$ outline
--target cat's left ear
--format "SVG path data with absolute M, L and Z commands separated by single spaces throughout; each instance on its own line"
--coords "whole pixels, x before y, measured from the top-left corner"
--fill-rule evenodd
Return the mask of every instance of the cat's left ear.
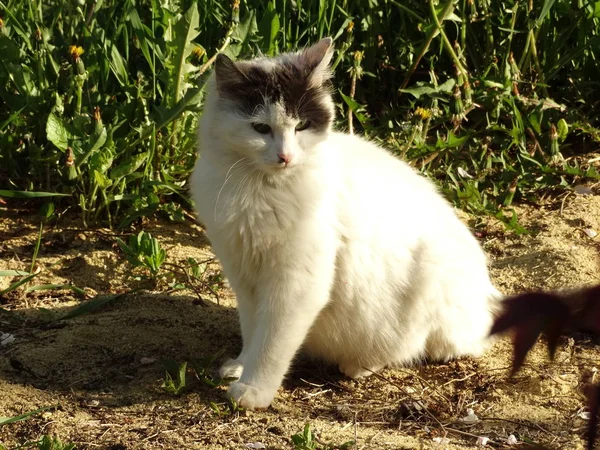
M 316 86 L 320 86 L 327 80 L 332 77 L 332 74 L 329 65 L 333 56 L 333 41 L 332 37 L 322 38 L 319 42 L 304 50 L 299 56 L 301 65 L 307 69 L 308 77 L 311 85 Z

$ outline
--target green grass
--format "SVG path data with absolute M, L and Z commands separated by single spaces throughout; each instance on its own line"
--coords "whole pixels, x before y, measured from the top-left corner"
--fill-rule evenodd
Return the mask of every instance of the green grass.
M 45 202 L 43 213 L 48 219 L 70 207 L 78 209 L 84 223 L 124 227 L 156 211 L 174 220 L 183 220 L 182 208 L 190 207 L 185 184 L 196 157 L 195 127 L 202 108 L 202 86 L 218 51 L 240 59 L 262 52 L 269 55 L 307 45 L 326 35 L 335 37 L 337 53 L 334 60 L 340 128 L 348 128 L 383 143 L 440 183 L 447 196 L 460 206 L 477 213 L 492 214 L 516 228 L 516 220 L 509 210 L 514 199 L 534 200 L 541 191 L 564 189 L 581 179 L 600 179 L 597 169 L 578 156 L 597 148 L 600 135 L 597 119 L 599 95 L 600 3 L 592 0 L 495 1 L 491 0 L 397 0 L 235 1 L 231 4 L 216 1 L 154 0 L 73 3 L 11 0 L 0 3 L 0 46 L 3 56 L 0 66 L 0 97 L 5 107 L 0 109 L 0 194 L 12 206 L 24 201 Z M 41 197 L 35 193 L 58 194 L 68 197 Z
M 36 448 L 40 450 L 72 450 L 76 448 L 74 444 L 68 443 L 64 443 L 56 436 L 45 435 L 34 441 L 28 441 L 14 448 L 14 450 Z M 0 427 L 26 420 L 33 416 L 54 408 L 53 406 L 48 406 L 13 417 L 0 417 Z M 0 450 L 4 450 L 6 449 L 0 441 Z
M 335 445 L 321 442 L 311 429 L 309 424 L 307 422 L 302 432 L 296 434 L 291 437 L 294 450 L 345 450 L 357 447 L 355 441 L 349 441 L 339 445 Z

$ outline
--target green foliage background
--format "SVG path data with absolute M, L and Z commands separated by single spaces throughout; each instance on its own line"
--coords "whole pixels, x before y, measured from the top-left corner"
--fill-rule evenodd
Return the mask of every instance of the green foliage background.
M 542 190 L 568 187 L 579 178 L 600 178 L 596 168 L 580 155 L 596 149 L 600 135 L 597 121 L 600 96 L 600 3 L 592 0 L 294 0 L 237 0 L 230 4 L 211 0 L 75 0 L 0 1 L 0 197 L 35 196 L 38 191 L 67 194 L 44 204 L 45 215 L 77 207 L 85 224 L 125 225 L 159 210 L 176 220 L 182 218 L 181 204 L 188 206 L 185 183 L 195 159 L 195 129 L 202 106 L 202 87 L 218 51 L 237 59 L 261 53 L 271 55 L 310 44 L 325 36 L 334 36 L 337 51 L 334 60 L 340 125 L 378 140 L 438 181 L 452 200 L 475 212 L 493 214 L 510 223 L 504 212 L 516 197 L 528 198 Z

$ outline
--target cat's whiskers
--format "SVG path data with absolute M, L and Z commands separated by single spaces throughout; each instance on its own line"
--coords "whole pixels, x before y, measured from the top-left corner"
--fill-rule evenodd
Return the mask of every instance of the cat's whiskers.
M 260 174 L 259 172 L 254 171 L 250 171 L 243 177 L 242 177 L 233 190 L 231 196 L 236 196 L 244 189 L 249 186 L 257 180 Z
M 225 176 L 225 177 L 224 181 L 217 195 L 217 197 L 215 201 L 214 210 L 214 217 L 215 223 L 217 220 L 217 210 L 220 197 L 222 192 L 230 178 L 235 175 L 236 172 L 232 173 L 232 171 L 238 163 L 242 162 L 247 159 L 244 157 L 238 160 L 234 163 L 232 165 L 228 170 Z M 241 169 L 246 166 L 242 165 L 240 169 Z

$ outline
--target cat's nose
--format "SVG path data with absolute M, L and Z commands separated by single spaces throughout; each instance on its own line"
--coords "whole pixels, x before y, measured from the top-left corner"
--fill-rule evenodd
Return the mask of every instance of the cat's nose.
M 292 158 L 290 154 L 282 153 L 278 153 L 279 163 L 282 164 L 288 165 L 291 162 Z

